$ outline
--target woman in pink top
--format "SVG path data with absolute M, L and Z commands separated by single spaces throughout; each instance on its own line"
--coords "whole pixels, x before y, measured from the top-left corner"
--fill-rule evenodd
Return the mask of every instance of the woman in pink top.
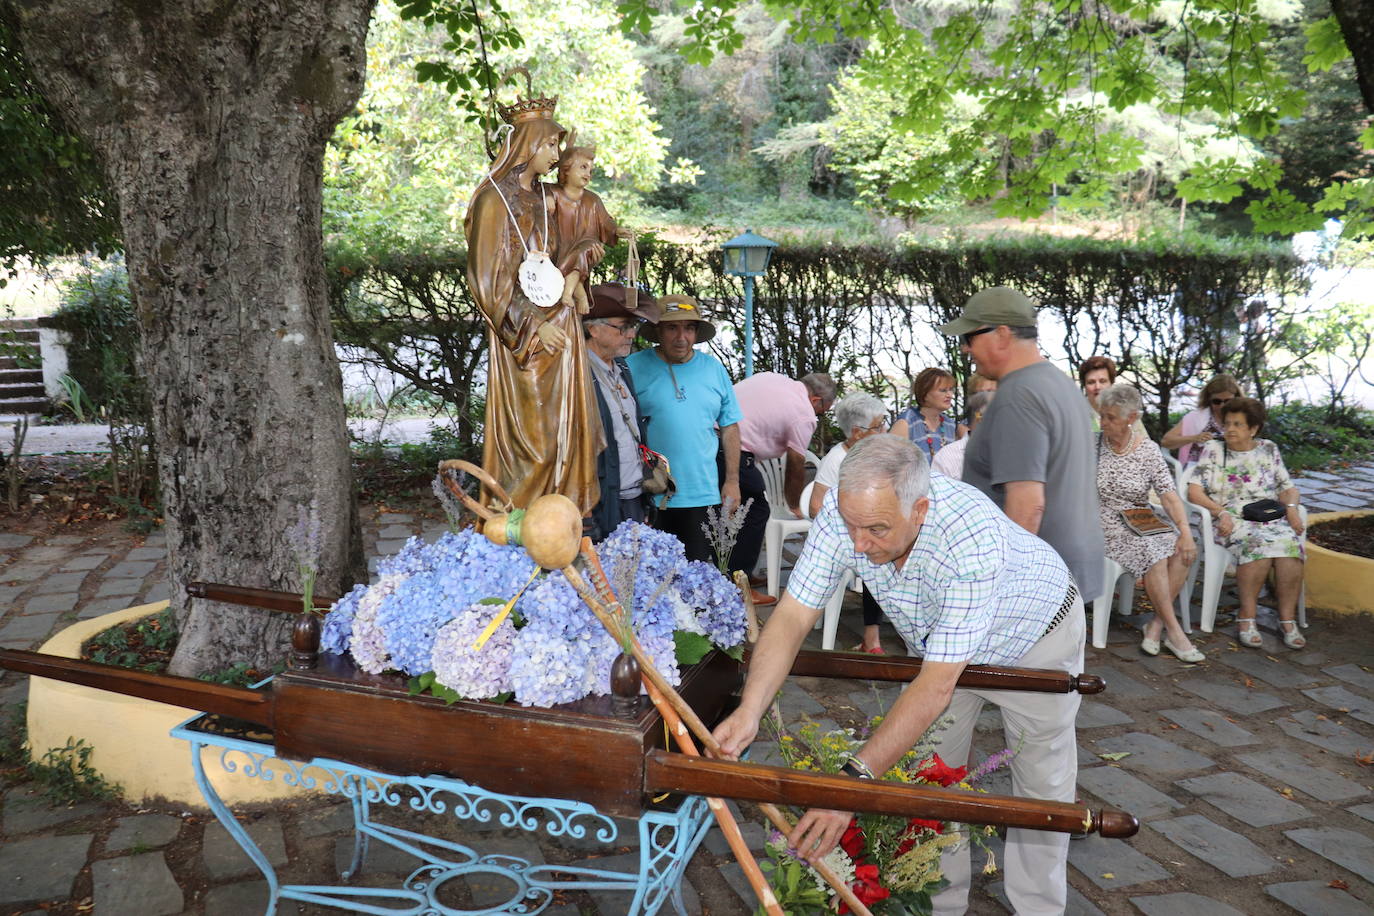
M 1185 469 L 1197 461 L 1206 442 L 1223 437 L 1222 409 L 1231 400 L 1242 396 L 1240 386 L 1234 377 L 1228 374 L 1218 374 L 1206 384 L 1199 395 L 1197 409 L 1185 414 L 1178 423 L 1161 437 L 1161 445 L 1167 449 L 1176 449 L 1181 467 Z

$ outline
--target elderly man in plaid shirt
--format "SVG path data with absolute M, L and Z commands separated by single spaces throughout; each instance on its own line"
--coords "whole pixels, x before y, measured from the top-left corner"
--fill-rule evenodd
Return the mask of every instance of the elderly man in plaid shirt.
M 943 713 L 954 720 L 939 736 L 941 758 L 957 765 L 967 759 L 974 725 L 985 700 L 1001 707 L 1008 746 L 1018 750 L 1012 764 L 1013 792 L 1026 797 L 1062 801 L 1074 799 L 1077 763 L 1074 723 L 1080 695 L 956 688 L 956 680 L 967 664 L 1013 665 L 1081 673 L 1085 630 L 1083 603 L 1062 560 L 1050 546 L 1011 521 L 973 487 L 930 473 L 925 459 L 909 441 L 889 434 L 860 441 L 844 459 L 837 489 L 828 494 L 781 600 L 770 618 L 752 658 L 741 705 L 714 733 L 728 754 L 739 755 L 754 739 L 760 718 L 780 688 L 803 641 L 847 568 L 861 577 L 911 651 L 924 659 L 920 675 L 904 690 L 875 733 L 844 767 L 849 774 L 868 778 L 887 771 Z M 1017 915 L 1063 913 L 1066 903 L 1067 834 L 1010 828 L 1005 854 L 1006 893 Z M 791 846 L 815 861 L 834 848 L 851 819 L 851 812 L 811 809 L 788 837 Z M 935 914 L 959 914 L 967 908 L 970 870 L 968 845 L 962 844 L 944 855 L 941 867 L 951 885 L 934 898 Z

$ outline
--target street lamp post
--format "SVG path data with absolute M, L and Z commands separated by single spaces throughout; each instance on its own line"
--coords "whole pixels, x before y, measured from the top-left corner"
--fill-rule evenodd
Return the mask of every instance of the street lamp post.
M 757 235 L 750 229 L 730 240 L 722 245 L 725 273 L 744 278 L 745 305 L 744 356 L 746 377 L 753 374 L 753 302 L 754 280 L 766 271 L 773 249 L 779 247 L 777 243 Z

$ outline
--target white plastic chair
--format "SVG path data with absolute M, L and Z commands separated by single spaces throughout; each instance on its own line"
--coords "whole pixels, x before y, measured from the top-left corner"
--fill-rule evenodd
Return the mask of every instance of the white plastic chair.
M 1129 614 L 1133 602 L 1134 588 L 1134 577 L 1119 564 L 1109 557 L 1104 557 L 1104 593 L 1093 601 L 1093 630 L 1092 643 L 1095 648 L 1105 648 L 1114 591 L 1119 593 L 1117 613 L 1122 616 Z
M 813 524 L 809 518 L 796 519 L 791 516 L 790 510 L 773 502 L 770 478 L 765 471 L 765 485 L 769 490 L 771 514 L 765 529 L 765 548 L 768 594 L 778 598 L 781 563 L 784 544 L 787 538 L 796 535 L 805 535 Z M 808 483 L 801 494 L 801 507 L 804 513 L 809 505 L 813 483 Z M 781 499 L 781 475 L 779 471 L 777 491 Z M 776 462 L 762 462 L 759 466 L 770 465 Z
M 834 650 L 839 618 L 847 591 L 852 588 L 856 591 L 862 590 L 862 581 L 856 578 L 851 571 L 845 570 L 834 592 L 827 602 L 821 619 L 817 626 L 823 626 L 822 639 L 822 650 Z
M 1224 578 L 1233 561 L 1228 550 L 1215 542 L 1211 514 L 1200 505 L 1187 501 L 1185 496 L 1185 505 L 1190 515 L 1196 519 L 1199 531 L 1198 557 L 1190 569 L 1180 594 L 1180 603 L 1186 606 L 1191 600 L 1199 566 L 1203 569 L 1203 586 L 1199 610 L 1200 628 L 1205 632 L 1213 632 L 1218 603 Z M 1304 578 L 1300 590 L 1297 606 L 1298 628 L 1307 628 Z M 1195 468 L 1191 467 L 1184 473 L 1180 488 L 1185 495 Z M 1306 507 L 1300 507 L 1300 513 L 1304 526 L 1303 534 L 1299 536 L 1300 543 L 1306 543 L 1307 515 Z

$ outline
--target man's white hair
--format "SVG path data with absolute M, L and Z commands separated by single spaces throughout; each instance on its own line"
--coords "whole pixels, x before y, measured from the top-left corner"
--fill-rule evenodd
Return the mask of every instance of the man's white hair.
M 919 448 L 905 438 L 889 434 L 882 434 L 865 438 L 848 451 L 840 467 L 838 489 L 840 493 L 891 486 L 897 497 L 902 515 L 909 514 L 916 501 L 926 496 L 929 490 L 930 473 L 927 461 Z

